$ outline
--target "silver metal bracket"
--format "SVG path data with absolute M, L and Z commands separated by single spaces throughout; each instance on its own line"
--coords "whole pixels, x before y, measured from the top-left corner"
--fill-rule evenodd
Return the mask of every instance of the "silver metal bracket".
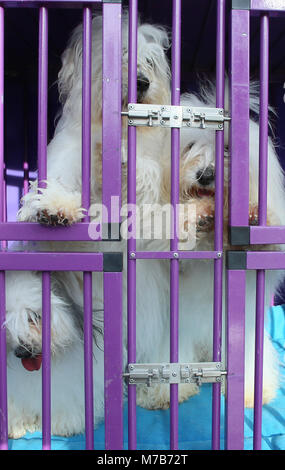
M 127 116 L 129 126 L 143 126 L 154 127 L 177 128 L 185 127 L 194 128 L 199 128 L 203 129 L 208 128 L 215 130 L 224 130 L 224 121 L 229 121 L 230 117 L 224 116 L 224 110 L 220 108 L 192 107 L 149 104 L 128 103 L 128 111 L 120 113 L 124 116 Z
M 214 383 L 221 382 L 227 372 L 222 369 L 222 364 L 219 362 L 204 362 L 202 363 L 167 363 L 135 364 L 129 364 L 127 370 L 123 375 L 127 380 L 129 384 L 145 384 L 150 387 L 153 384 L 171 384 L 194 383 L 200 385 L 203 383 Z

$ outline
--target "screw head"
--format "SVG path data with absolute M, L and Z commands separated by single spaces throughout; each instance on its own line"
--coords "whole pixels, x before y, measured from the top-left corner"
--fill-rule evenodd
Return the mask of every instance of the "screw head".
M 130 257 L 132 258 L 136 258 L 134 257 L 136 256 L 134 252 L 132 252 L 131 254 L 130 252 Z
M 180 255 L 176 252 L 174 252 L 173 255 L 174 258 L 178 258 L 179 256 Z

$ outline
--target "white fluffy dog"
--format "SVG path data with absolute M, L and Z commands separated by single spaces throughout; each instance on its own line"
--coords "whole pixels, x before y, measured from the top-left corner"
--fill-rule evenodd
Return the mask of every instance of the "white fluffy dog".
M 80 174 L 81 170 L 81 124 L 80 117 L 81 69 L 80 56 L 74 52 L 81 47 L 81 26 L 74 33 L 64 57 L 60 80 L 60 87 L 64 103 L 62 116 L 58 124 L 55 136 L 48 148 L 48 188 L 38 191 L 36 183 L 25 199 L 19 215 L 20 220 L 35 221 L 49 225 L 70 224 L 82 219 Z M 68 435 L 84 430 L 82 327 L 82 276 L 78 273 L 54 274 L 52 301 L 53 349 L 53 386 L 52 433 Z M 40 391 L 40 372 L 27 372 L 15 355 L 24 350 L 33 351 L 24 362 L 29 368 L 38 367 L 40 359 L 40 328 L 41 302 L 40 285 L 37 274 L 12 273 L 7 279 L 7 317 L 8 343 L 13 367 L 9 366 L 9 392 L 10 436 L 19 437 L 27 429 L 39 429 L 41 418 L 40 398 L 33 400 L 35 390 Z M 190 260 L 181 262 L 180 285 L 180 331 L 179 362 L 204 362 L 212 359 L 213 264 L 209 261 Z M 158 260 L 137 260 L 137 363 L 169 362 L 169 262 Z M 181 160 L 181 202 L 195 204 L 197 215 L 197 231 L 196 250 L 213 249 L 214 181 L 214 133 L 209 131 L 182 131 Z M 137 203 L 169 203 L 170 188 L 169 171 L 170 166 L 169 141 L 165 130 L 138 129 Z M 163 49 L 167 46 L 167 37 L 163 29 L 141 24 L 138 30 L 139 38 L 138 70 L 150 83 L 142 93 L 140 102 L 169 103 L 169 72 Z M 255 275 L 249 272 L 247 286 L 248 290 L 246 310 L 246 376 L 245 405 L 253 406 L 253 385 L 254 349 Z M 282 175 L 273 145 L 269 144 L 268 224 L 285 224 Z M 97 60 L 93 60 L 94 72 L 92 99 L 96 104 L 92 118 L 92 133 L 95 137 L 92 143 L 92 179 L 98 181 L 96 169 L 100 168 L 101 152 L 101 77 L 100 46 L 94 41 Z M 268 402 L 274 397 L 278 384 L 277 361 L 273 347 L 267 335 L 265 339 L 263 401 Z M 250 142 L 251 210 L 248 218 L 254 223 L 256 218 L 258 161 L 258 124 L 250 121 Z M 151 387 L 138 386 L 138 404 L 148 408 L 166 408 L 169 404 L 169 385 L 159 385 Z M 103 416 L 103 352 L 96 347 L 94 364 L 95 396 L 95 423 Z M 112 243 L 73 244 L 73 250 L 123 251 L 127 260 L 126 241 Z M 137 240 L 137 249 L 168 250 L 169 240 Z M 93 307 L 97 312 L 102 310 L 102 274 L 95 274 Z M 182 103 L 194 106 L 215 106 L 211 93 L 206 92 L 206 102 L 192 95 L 184 96 Z M 179 400 L 183 401 L 200 390 L 194 383 L 179 385 Z M 123 282 L 124 338 L 127 326 L 126 304 L 127 278 L 125 268 Z M 267 306 L 277 277 L 271 275 L 266 296 Z M 123 103 L 126 103 L 126 64 L 124 60 L 123 71 Z M 123 169 L 126 159 L 126 127 L 123 125 Z M 126 200 L 126 175 L 123 170 L 123 202 Z M 78 374 L 77 383 L 69 387 L 69 372 L 72 378 Z M 127 361 L 127 342 L 124 340 L 124 361 Z M 228 175 L 226 164 L 225 179 L 225 195 L 227 191 Z M 20 294 L 15 302 L 15 291 L 19 286 Z M 50 249 L 50 245 L 40 244 L 40 249 Z M 124 44 L 126 48 L 126 28 L 123 28 Z M 53 246 L 57 249 L 71 249 L 67 244 L 63 247 Z M 92 203 L 99 196 L 92 191 Z M 30 290 L 36 289 L 31 300 Z M 27 297 L 23 295 L 25 281 Z M 225 220 L 227 216 L 227 204 L 225 204 Z M 21 391 L 17 386 L 21 377 Z M 31 391 L 32 380 L 36 380 Z M 96 37 L 98 28 L 94 28 Z

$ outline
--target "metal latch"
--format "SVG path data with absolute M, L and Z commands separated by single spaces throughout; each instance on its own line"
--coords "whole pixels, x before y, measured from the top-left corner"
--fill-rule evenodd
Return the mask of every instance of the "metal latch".
M 223 377 L 227 372 L 222 369 L 222 364 L 219 362 L 204 362 L 202 363 L 166 363 L 160 364 L 156 363 L 150 364 L 129 364 L 127 370 L 123 375 L 127 380 L 129 384 L 145 384 L 150 387 L 153 384 L 163 383 L 168 384 L 195 383 L 200 386 L 203 383 L 212 383 L 221 382 Z
M 223 130 L 225 121 L 229 121 L 230 117 L 224 116 L 224 110 L 221 108 L 195 107 L 180 106 L 162 105 L 150 104 L 128 103 L 128 111 L 120 113 L 124 116 L 128 116 L 128 124 L 131 126 L 141 126 L 156 127 L 177 128 L 186 127 L 203 129 L 208 128 L 215 130 Z

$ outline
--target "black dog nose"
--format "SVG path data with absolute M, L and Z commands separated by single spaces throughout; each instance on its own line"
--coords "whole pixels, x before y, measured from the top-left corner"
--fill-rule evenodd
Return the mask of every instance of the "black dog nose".
M 214 169 L 211 167 L 209 167 L 203 170 L 199 170 L 196 174 L 197 181 L 200 185 L 204 186 L 208 186 L 209 185 L 214 181 L 215 175 Z
M 15 350 L 14 352 L 15 356 L 22 359 L 23 358 L 28 358 L 32 356 L 32 352 L 30 351 L 28 347 L 22 346 L 18 346 Z
M 146 92 L 148 89 L 150 85 L 149 79 L 145 76 L 143 74 L 139 73 L 137 77 L 137 92 L 141 94 Z

